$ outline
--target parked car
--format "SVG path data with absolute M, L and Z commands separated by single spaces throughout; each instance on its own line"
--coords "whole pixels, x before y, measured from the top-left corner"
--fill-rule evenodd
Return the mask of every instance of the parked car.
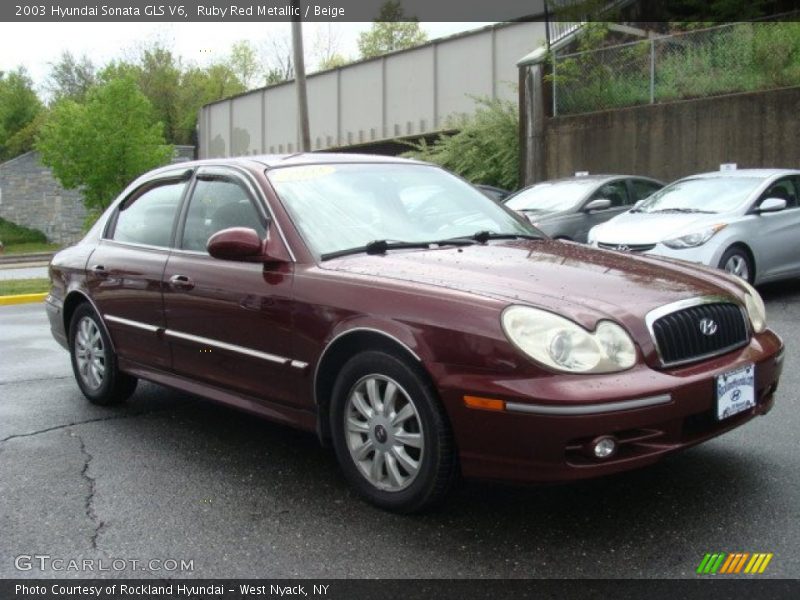
M 509 196 L 504 202 L 510 208 L 524 214 L 538 228 L 554 238 L 586 243 L 589 229 L 631 208 L 637 201 L 645 198 L 663 187 L 663 183 L 654 179 L 622 175 L 584 175 L 542 182 L 525 188 Z
M 525 482 L 574 480 L 630 470 L 725 432 L 769 411 L 782 367 L 783 343 L 766 325 L 763 302 L 753 287 L 722 272 L 562 243 L 547 238 L 516 213 L 494 203 L 464 181 L 435 166 L 395 158 L 323 154 L 199 161 L 161 168 L 138 178 L 117 198 L 81 242 L 56 254 L 50 266 L 52 288 L 45 304 L 54 338 L 69 350 L 77 385 L 90 402 L 110 406 L 132 395 L 140 377 L 316 433 L 333 446 L 344 475 L 364 497 L 383 508 L 404 512 L 418 510 L 441 498 L 457 476 Z
M 800 207 L 797 202 L 800 191 L 800 170 L 744 169 L 694 175 L 674 182 L 628 212 L 592 230 L 589 237 L 592 244 L 601 248 L 644 253 L 680 259 L 722 269 L 751 283 L 759 283 L 800 276 L 800 252 L 797 247 L 800 236 Z
M 496 202 L 502 202 L 511 192 L 507 190 L 497 187 L 489 185 L 483 184 L 475 184 L 475 188 L 476 187 L 488 197 Z

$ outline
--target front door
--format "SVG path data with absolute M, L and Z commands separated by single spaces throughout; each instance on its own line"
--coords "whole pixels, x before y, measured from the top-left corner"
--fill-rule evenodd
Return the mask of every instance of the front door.
M 207 239 L 216 232 L 232 227 L 250 227 L 263 239 L 267 234 L 268 214 L 262 199 L 244 176 L 231 169 L 205 167 L 198 172 L 183 218 L 175 249 L 169 259 L 164 275 L 167 334 L 173 357 L 173 369 L 177 374 L 250 397 L 291 405 L 297 405 L 296 384 L 307 366 L 292 360 L 292 295 L 293 267 L 292 263 L 266 264 L 215 259 L 206 252 Z

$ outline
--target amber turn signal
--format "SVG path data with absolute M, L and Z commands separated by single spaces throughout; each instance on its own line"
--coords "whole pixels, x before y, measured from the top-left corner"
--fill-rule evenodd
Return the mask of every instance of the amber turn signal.
M 505 402 L 501 400 L 472 396 L 464 396 L 464 402 L 467 407 L 475 409 L 479 409 L 495 411 L 505 411 Z

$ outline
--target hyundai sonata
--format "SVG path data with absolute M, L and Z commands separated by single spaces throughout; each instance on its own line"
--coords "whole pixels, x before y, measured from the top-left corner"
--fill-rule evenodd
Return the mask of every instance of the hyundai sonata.
M 89 401 L 106 406 L 126 400 L 143 378 L 309 431 L 333 446 L 344 475 L 363 496 L 381 507 L 402 512 L 416 511 L 443 497 L 457 476 L 525 482 L 568 481 L 633 469 L 737 427 L 770 409 L 782 367 L 783 344 L 767 326 L 761 297 L 749 284 L 723 273 L 643 256 L 629 256 L 549 239 L 516 213 L 494 203 L 466 182 L 435 166 L 401 159 L 348 155 L 307 154 L 204 161 L 164 167 L 135 180 L 112 204 L 81 242 L 56 254 L 51 265 L 52 289 L 45 303 L 55 338 L 70 351 L 77 384 Z

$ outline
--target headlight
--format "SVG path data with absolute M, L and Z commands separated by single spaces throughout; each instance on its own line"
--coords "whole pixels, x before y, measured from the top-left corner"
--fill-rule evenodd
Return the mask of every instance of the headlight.
M 577 373 L 605 373 L 621 371 L 632 367 L 636 361 L 636 348 L 631 338 L 622 327 L 610 321 L 601 321 L 594 332 L 590 332 L 569 320 L 549 312 L 524 306 L 510 306 L 503 312 L 501 320 L 503 328 L 509 340 L 523 352 L 541 364 L 556 370 Z
M 701 246 L 713 237 L 718 232 L 725 228 L 728 224 L 717 224 L 702 230 L 676 238 L 662 241 L 663 244 L 672 249 L 683 249 Z
M 762 333 L 766 328 L 766 311 L 764 303 L 758 291 L 753 286 L 742 280 L 738 282 L 746 288 L 745 300 L 745 304 L 751 323 L 754 333 Z

